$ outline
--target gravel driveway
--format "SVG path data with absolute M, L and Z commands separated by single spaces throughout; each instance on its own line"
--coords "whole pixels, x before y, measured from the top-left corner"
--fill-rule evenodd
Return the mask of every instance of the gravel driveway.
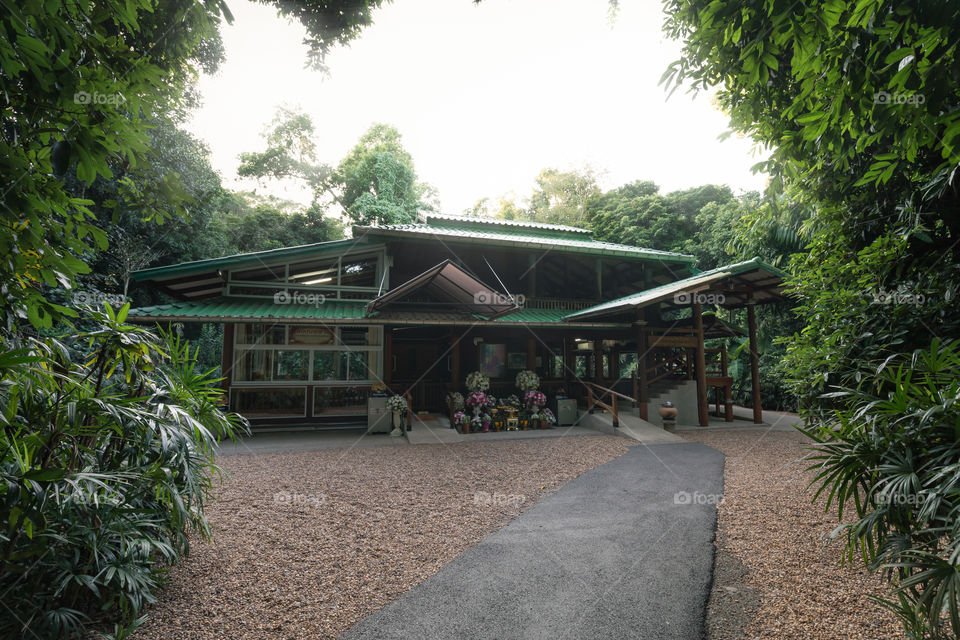
M 723 451 L 726 455 L 724 499 L 718 509 L 717 552 L 713 590 L 708 617 L 709 637 L 713 640 L 767 639 L 788 640 L 823 640 L 831 637 L 858 640 L 888 640 L 904 638 L 897 620 L 867 596 L 889 596 L 882 580 L 859 569 L 840 567 L 840 544 L 827 542 L 823 537 L 836 527 L 836 510 L 825 513 L 822 504 L 811 504 L 813 492 L 807 489 L 812 473 L 805 471 L 809 463 L 800 459 L 807 454 L 808 441 L 798 432 L 734 430 L 682 433 L 683 437 Z
M 598 436 L 443 445 L 427 445 L 222 457 L 220 463 L 230 475 L 207 510 L 215 535 L 214 544 L 196 542 L 189 557 L 170 571 L 170 583 L 157 604 L 148 608 L 149 620 L 134 637 L 138 639 L 285 639 L 298 640 L 331 638 L 392 601 L 569 480 L 628 451 L 623 438 Z
M 438 639 L 483 640 L 498 638 L 534 640 L 696 640 L 704 637 L 707 599 L 710 591 L 716 509 L 722 491 L 723 455 L 711 448 L 689 443 L 632 447 L 627 454 L 583 474 L 457 558 L 395 602 L 368 617 L 342 636 L 342 640 L 381 640 Z

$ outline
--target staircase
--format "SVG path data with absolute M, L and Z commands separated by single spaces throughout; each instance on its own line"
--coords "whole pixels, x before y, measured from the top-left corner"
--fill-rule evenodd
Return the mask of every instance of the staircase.
M 698 424 L 697 390 L 696 381 L 677 378 L 665 378 L 650 386 L 648 397 L 648 419 L 655 424 L 660 424 L 661 420 L 658 413 L 659 406 L 666 401 L 670 401 L 678 410 L 677 424 L 683 426 L 694 426 Z

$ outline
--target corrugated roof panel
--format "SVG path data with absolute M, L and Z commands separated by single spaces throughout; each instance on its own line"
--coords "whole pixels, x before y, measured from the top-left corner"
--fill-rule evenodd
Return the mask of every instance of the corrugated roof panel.
M 594 255 L 615 255 L 659 260 L 668 262 L 691 263 L 697 259 L 689 255 L 612 243 L 589 240 L 578 240 L 566 237 L 545 237 L 500 231 L 479 231 L 472 229 L 438 226 L 419 223 L 413 224 L 355 227 L 359 232 L 375 235 L 383 235 L 397 237 L 415 237 L 424 238 L 437 237 L 452 238 L 451 242 L 467 242 L 486 241 L 507 245 L 542 248 L 549 247 L 555 250 L 588 253 Z

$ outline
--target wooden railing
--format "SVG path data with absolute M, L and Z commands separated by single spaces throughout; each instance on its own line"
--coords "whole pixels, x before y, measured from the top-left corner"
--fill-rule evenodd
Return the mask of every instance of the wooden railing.
M 414 413 L 413 408 L 413 397 L 411 393 L 411 389 L 409 387 L 403 394 L 407 401 L 407 431 L 412 430 L 413 418 Z
M 635 400 L 629 396 L 591 382 L 582 383 L 587 387 L 587 411 L 590 412 L 596 405 L 609 411 L 612 415 L 612 423 L 614 428 L 619 428 L 619 422 L 618 399 L 626 400 L 632 404 Z M 603 401 L 608 395 L 610 399 L 608 403 Z
M 646 378 L 648 386 L 660 380 L 683 371 L 685 376 L 687 376 L 690 363 L 686 350 L 677 352 L 669 351 L 665 351 L 661 349 L 652 349 L 647 358 L 653 361 L 651 366 L 646 367 Z

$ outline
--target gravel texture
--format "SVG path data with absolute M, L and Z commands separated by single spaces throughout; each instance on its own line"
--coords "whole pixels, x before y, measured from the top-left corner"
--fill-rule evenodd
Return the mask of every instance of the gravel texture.
M 213 543 L 197 542 L 188 558 L 170 570 L 170 583 L 156 604 L 148 608 L 149 620 L 135 635 L 135 639 L 275 639 L 332 638 L 390 602 L 572 478 L 626 453 L 623 438 L 600 436 L 344 450 L 223 457 L 219 463 L 229 475 L 207 508 L 215 539 Z
M 719 506 L 715 574 L 708 614 L 709 637 L 713 640 L 749 638 L 803 639 L 820 640 L 831 638 L 882 640 L 905 638 L 895 617 L 870 600 L 867 595 L 889 596 L 884 581 L 858 568 L 841 566 L 841 541 L 828 541 L 826 536 L 836 527 L 836 510 L 825 514 L 822 503 L 812 504 L 813 491 L 807 488 L 812 475 L 802 457 L 807 454 L 808 440 L 798 432 L 726 430 L 722 431 L 683 433 L 683 437 L 718 449 L 726 455 L 724 499 Z

